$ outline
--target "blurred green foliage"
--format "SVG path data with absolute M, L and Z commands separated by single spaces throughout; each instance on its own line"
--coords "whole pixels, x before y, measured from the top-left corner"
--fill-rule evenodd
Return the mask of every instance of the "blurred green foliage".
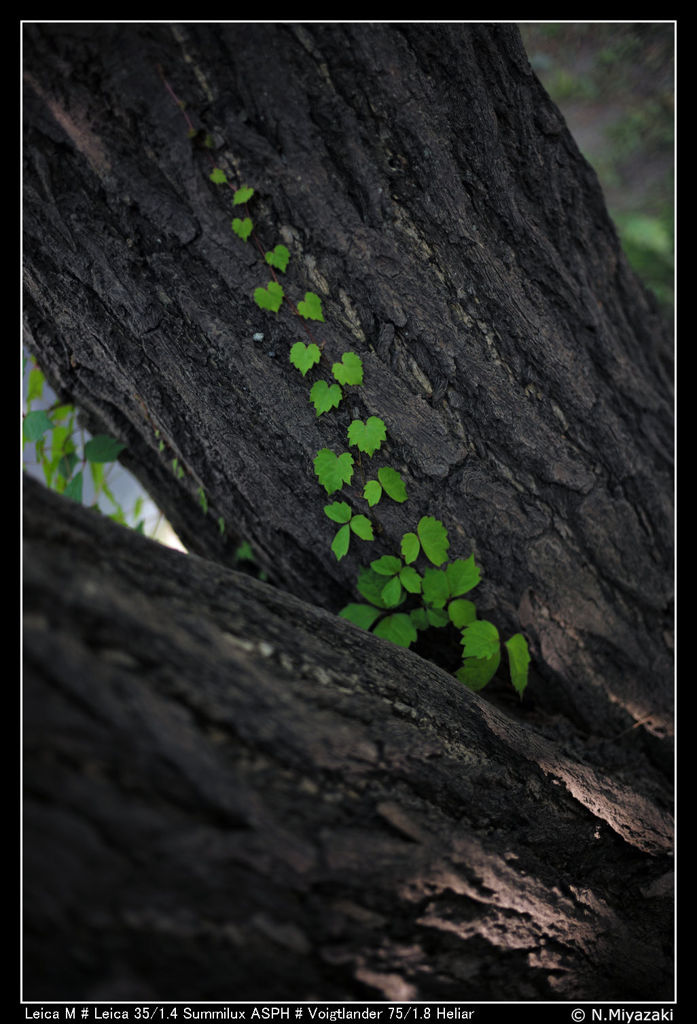
M 674 22 L 561 22 L 557 23 L 518 23 L 530 62 L 552 99 L 559 107 L 579 147 L 597 173 L 629 262 L 658 299 L 667 317 L 672 318 L 674 302 L 674 86 L 675 29 Z

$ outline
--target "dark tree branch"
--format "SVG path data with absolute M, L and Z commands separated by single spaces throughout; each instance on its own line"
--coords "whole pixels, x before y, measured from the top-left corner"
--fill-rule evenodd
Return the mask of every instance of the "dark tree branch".
M 657 999 L 670 997 L 671 829 L 666 797 L 657 783 L 651 796 L 637 793 L 630 770 L 647 774 L 626 736 L 615 740 L 624 765 L 615 773 L 602 771 L 503 714 L 433 665 L 274 588 L 204 560 L 169 551 L 27 481 L 25 496 L 25 769 L 26 997 L 33 999 L 483 999 Z

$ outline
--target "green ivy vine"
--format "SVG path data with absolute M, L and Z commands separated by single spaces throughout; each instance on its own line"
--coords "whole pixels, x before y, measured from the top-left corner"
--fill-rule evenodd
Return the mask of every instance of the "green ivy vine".
M 502 643 L 497 626 L 479 616 L 470 595 L 482 578 L 473 556 L 449 559 L 450 543 L 446 526 L 432 515 L 421 515 L 413 531 L 406 532 L 401 538 L 398 552 L 377 557 L 359 570 L 355 589 L 363 600 L 349 603 L 338 614 L 361 628 L 408 649 L 424 630 L 452 627 L 459 631 L 463 662 L 454 675 L 470 689 L 481 690 L 498 671 L 505 646 L 511 683 L 521 698 L 528 682 L 529 650 L 525 637 L 518 632 Z M 308 399 L 318 418 L 339 408 L 350 388 L 361 388 L 364 380 L 363 360 L 353 351 L 342 352 L 334 363 L 325 358 L 323 342 L 319 344 L 306 321 L 325 322 L 320 296 L 310 291 L 294 306 L 278 276 L 286 273 L 292 255 L 283 243 L 267 250 L 258 239 L 250 205 L 256 191 L 248 185 L 234 186 L 225 170 L 215 164 L 210 136 L 203 134 L 211 165 L 210 182 L 233 189 L 232 205 L 242 208 L 230 223 L 233 231 L 245 245 L 251 241 L 270 270 L 271 279 L 255 288 L 252 297 L 261 310 L 276 315 L 285 303 L 304 328 L 309 342 L 295 341 L 289 351 L 289 363 L 309 384 Z M 318 450 L 312 464 L 318 483 L 328 498 L 338 493 L 342 499 L 324 505 L 324 514 L 333 525 L 328 535 L 328 547 L 338 561 L 346 556 L 354 539 L 369 544 L 381 530 L 376 510 L 385 499 L 399 503 L 408 501 L 407 485 L 397 468 L 381 464 L 366 481 L 366 467 L 380 452 L 389 432 L 382 418 L 373 415 L 364 420 L 353 419 L 347 428 L 345 449 L 337 453 L 326 446 Z M 368 508 L 355 510 L 343 492 L 353 483 L 357 465 L 363 482 L 362 497 Z M 191 140 L 201 137 L 160 68 L 163 84 L 184 115 Z

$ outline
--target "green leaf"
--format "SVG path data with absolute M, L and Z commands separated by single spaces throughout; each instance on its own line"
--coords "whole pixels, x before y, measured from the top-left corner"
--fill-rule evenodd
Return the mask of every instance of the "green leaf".
M 262 287 L 256 288 L 254 292 L 254 301 L 263 309 L 267 309 L 276 313 L 280 307 L 283 300 L 284 291 L 281 285 L 274 281 L 270 281 L 266 289 Z
M 68 418 L 72 421 L 75 411 L 75 407 L 70 404 L 65 404 L 53 410 L 52 418 L 54 423 L 58 423 Z
M 350 528 L 361 540 L 372 541 L 374 537 L 372 524 L 368 518 L 362 514 L 358 514 L 353 517 L 350 522 Z
M 254 193 L 254 189 L 250 187 L 241 187 L 234 192 L 233 199 L 233 205 L 240 205 L 246 203 Z
M 25 441 L 34 442 L 40 439 L 46 431 L 53 429 L 54 424 L 47 414 L 45 410 L 38 410 L 33 412 L 29 412 L 24 418 L 23 425 L 23 436 Z
M 210 175 L 210 179 L 213 183 L 220 184 L 227 183 L 227 178 L 225 172 L 220 168 L 215 167 Z
M 345 502 L 335 502 L 324 507 L 325 514 L 332 520 L 337 523 L 344 524 L 349 522 L 352 514 L 350 506 Z
M 436 566 L 442 565 L 446 561 L 449 543 L 446 529 L 440 521 L 430 516 L 424 516 L 420 521 L 417 527 L 417 532 L 426 557 Z
M 54 427 L 51 442 L 51 452 L 54 465 L 57 465 L 58 462 L 67 451 L 74 450 L 74 445 L 70 438 L 72 431 L 72 422 L 68 425 L 59 425 Z
M 403 613 L 398 613 L 382 618 L 373 631 L 375 635 L 387 639 L 401 647 L 408 648 L 417 638 L 417 630 L 410 616 Z
M 446 566 L 446 573 L 452 598 L 466 593 L 477 585 L 481 580 L 480 569 L 474 564 L 474 555 L 471 555 L 467 560 L 460 559 L 453 561 Z
M 331 545 L 331 549 L 334 553 L 339 561 L 348 551 L 350 540 L 350 529 L 348 524 L 344 524 L 337 532 Z
M 508 653 L 511 682 L 521 698 L 528 682 L 528 668 L 530 661 L 530 656 L 527 642 L 523 634 L 517 633 L 504 643 Z
M 403 593 L 399 577 L 395 575 L 383 586 L 381 593 L 382 599 L 387 607 L 394 607 L 401 603 L 403 599 Z
M 346 452 L 337 457 L 334 452 L 324 447 L 318 453 L 313 462 L 314 467 L 320 483 L 330 495 L 341 488 L 345 484 L 349 484 L 353 474 L 353 458 L 350 453 Z
M 406 564 L 412 563 L 417 560 L 420 550 L 420 541 L 416 534 L 410 532 L 403 535 L 401 543 L 401 554 Z
M 35 368 L 29 371 L 28 380 L 27 403 L 31 403 L 33 400 L 42 396 L 45 379 L 41 369 Z
M 332 367 L 332 372 L 336 380 L 343 385 L 362 385 L 363 381 L 363 366 L 360 357 L 354 353 L 349 351 L 342 355 L 340 363 L 334 363 Z
M 472 622 L 476 619 L 476 607 L 473 602 L 460 598 L 450 602 L 447 609 L 450 620 L 456 628 L 461 629 Z
M 365 630 L 369 630 L 372 625 L 381 613 L 380 609 L 372 606 L 358 603 L 350 603 L 339 612 L 339 616 L 352 622 Z
M 61 457 L 56 467 L 59 474 L 66 479 L 70 478 L 73 471 L 78 462 L 80 461 L 75 451 L 70 451 Z
M 424 601 L 428 604 L 435 608 L 443 608 L 450 597 L 447 578 L 445 574 L 442 570 L 433 568 L 426 568 L 423 573 L 422 592 Z
M 488 658 L 483 659 L 477 658 L 465 658 L 462 667 L 455 672 L 456 677 L 469 688 L 476 691 L 482 689 L 491 679 L 497 671 L 500 661 L 500 647 Z
M 289 251 L 285 245 L 279 244 L 271 251 L 265 253 L 265 259 L 268 264 L 278 269 L 284 273 L 288 264 L 290 256 Z
M 333 408 L 338 407 L 342 399 L 343 395 L 341 389 L 338 384 L 334 383 L 330 385 L 324 380 L 318 380 L 313 385 L 310 391 L 309 401 L 314 405 L 317 417 Z
M 393 576 L 397 574 L 402 567 L 401 560 L 395 556 L 385 555 L 371 562 L 371 568 L 377 573 L 384 576 Z
M 462 632 L 463 658 L 469 658 L 490 659 L 500 648 L 500 643 L 498 630 L 493 624 L 485 620 L 476 620 L 465 626 Z
M 425 608 L 416 608 L 411 610 L 410 616 L 417 630 L 423 630 L 428 629 L 430 625 Z
M 99 493 L 105 485 L 105 473 L 104 464 L 100 463 L 89 463 L 89 468 L 95 491 L 95 492 Z
M 253 222 L 248 216 L 243 219 L 237 218 L 232 219 L 232 227 L 234 232 L 245 241 L 246 241 L 253 229 Z
M 367 421 L 353 420 L 349 426 L 347 433 L 350 445 L 358 447 L 362 451 L 371 456 L 379 449 L 386 436 L 386 430 L 384 422 L 379 417 L 371 416 Z
M 319 347 L 314 343 L 307 345 L 298 340 L 291 348 L 290 353 L 290 362 L 305 376 L 311 367 L 318 363 L 321 357 L 321 353 Z
M 208 508 L 208 503 L 206 495 L 203 488 L 199 487 L 197 491 L 198 496 L 200 505 L 204 514 L 207 514 Z
M 422 588 L 422 579 L 418 572 L 411 566 L 405 566 L 399 573 L 400 582 L 409 593 L 420 593 Z
M 225 522 L 222 516 L 218 518 L 217 523 L 221 536 L 224 535 L 225 529 Z
M 359 594 L 374 605 L 381 609 L 385 609 L 387 606 L 382 596 L 382 590 L 385 585 L 385 577 L 376 573 L 370 568 L 362 567 L 359 571 L 356 585 Z
M 78 503 L 82 503 L 83 485 L 83 474 L 80 470 L 70 481 L 67 485 L 64 491 L 65 496 L 70 498 Z
M 428 621 L 431 626 L 438 628 L 448 625 L 449 621 L 447 613 L 444 609 L 440 609 L 429 607 L 426 611 Z
M 84 449 L 84 456 L 90 462 L 106 463 L 115 461 L 120 453 L 126 446 L 110 436 L 101 434 L 95 436 L 86 443 Z
M 401 503 L 407 500 L 407 496 L 406 487 L 399 473 L 390 467 L 386 466 L 378 470 L 378 478 L 388 496 L 397 502 Z
M 377 504 L 380 500 L 382 493 L 382 486 L 375 480 L 371 480 L 366 483 L 363 493 L 363 496 L 371 507 Z
M 324 318 L 322 314 L 321 301 L 319 297 L 314 293 L 306 291 L 304 300 L 298 302 L 298 312 L 306 319 L 310 319 L 324 322 Z
M 242 541 L 236 549 L 234 553 L 234 558 L 236 563 L 246 561 L 251 562 L 255 561 L 253 552 L 251 546 L 248 541 Z

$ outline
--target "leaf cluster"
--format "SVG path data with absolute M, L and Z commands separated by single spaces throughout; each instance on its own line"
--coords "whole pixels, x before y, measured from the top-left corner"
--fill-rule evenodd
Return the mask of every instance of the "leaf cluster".
M 396 644 L 407 648 L 418 639 L 418 632 L 431 628 L 453 627 L 460 631 L 464 662 L 455 675 L 469 688 L 479 690 L 489 682 L 499 667 L 501 656 L 501 644 L 498 631 L 493 623 L 478 618 L 475 604 L 464 596 L 476 587 L 482 578 L 473 556 L 446 561 L 449 545 L 447 531 L 440 521 L 429 515 L 420 519 L 415 532 L 404 533 L 400 546 L 400 555 L 383 555 L 359 571 L 357 590 L 367 603 L 349 603 L 340 612 L 341 617 Z M 505 643 L 508 656 L 511 682 L 521 697 L 527 684 L 529 653 L 523 634 L 516 634 Z M 428 563 L 419 571 L 415 564 L 422 555 Z

